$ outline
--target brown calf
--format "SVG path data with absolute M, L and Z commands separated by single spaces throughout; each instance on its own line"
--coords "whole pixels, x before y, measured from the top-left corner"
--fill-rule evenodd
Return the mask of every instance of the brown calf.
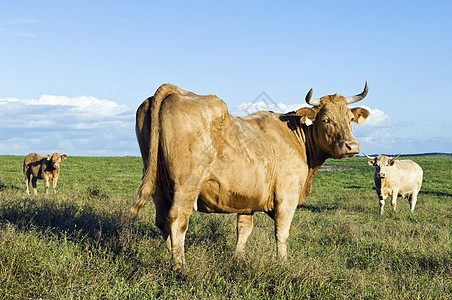
M 23 170 L 25 178 L 26 189 L 26 193 L 30 195 L 29 188 L 29 182 L 31 178 L 35 196 L 37 193 L 37 179 L 44 179 L 45 185 L 45 194 L 48 194 L 48 190 L 50 185 L 50 181 L 53 181 L 53 189 L 56 194 L 56 188 L 60 170 L 61 159 L 67 159 L 67 154 L 54 153 L 51 155 L 44 156 L 36 153 L 30 153 L 25 157 L 23 166 Z

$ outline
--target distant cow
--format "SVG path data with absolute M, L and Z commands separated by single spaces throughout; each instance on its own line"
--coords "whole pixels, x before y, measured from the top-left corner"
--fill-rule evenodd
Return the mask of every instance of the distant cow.
M 392 205 L 394 212 L 396 209 L 396 204 L 397 196 L 400 195 L 407 198 L 410 204 L 410 212 L 413 213 L 417 201 L 417 197 L 422 185 L 423 171 L 419 165 L 410 160 L 396 160 L 400 155 L 400 154 L 395 158 L 382 155 L 375 157 L 365 156 L 370 159 L 367 163 L 376 167 L 374 178 L 376 189 L 380 202 L 380 214 L 382 215 L 384 210 L 385 200 L 388 196 L 392 196 Z
M 275 231 L 278 255 L 283 261 L 287 255 L 287 243 L 291 221 L 297 206 L 303 203 L 310 192 L 313 177 L 328 157 L 337 159 L 354 156 L 359 153 L 359 145 L 352 133 L 351 122 L 363 123 L 370 113 L 362 108 L 348 108 L 348 104 L 362 100 L 368 94 L 367 82 L 364 91 L 358 95 L 349 97 L 332 95 L 312 99 L 312 88 L 306 97 L 306 102 L 314 107 L 304 107 L 293 113 L 281 114 L 263 111 L 244 117 L 235 117 L 230 115 L 224 102 L 214 95 L 202 96 L 183 90 L 171 84 L 162 85 L 151 98 L 144 101 L 137 111 L 136 132 L 143 158 L 144 176 L 136 199 L 127 218 L 134 219 L 151 195 L 156 208 L 156 223 L 172 252 L 175 268 L 179 270 L 185 268 L 184 241 L 190 215 L 193 209 L 205 212 L 238 213 L 235 256 L 242 257 L 246 241 L 252 230 L 254 212 L 265 211 L 275 222 Z M 305 123 L 306 117 L 313 122 L 309 127 Z
M 26 189 L 26 193 L 30 195 L 29 188 L 29 182 L 31 178 L 35 196 L 37 193 L 37 179 L 44 179 L 45 185 L 45 194 L 48 194 L 48 190 L 50 185 L 50 181 L 53 181 L 53 189 L 56 194 L 56 188 L 60 170 L 61 159 L 67 159 L 67 154 L 54 153 L 51 155 L 44 156 L 36 153 L 30 153 L 25 157 L 23 166 L 23 170 L 25 178 Z

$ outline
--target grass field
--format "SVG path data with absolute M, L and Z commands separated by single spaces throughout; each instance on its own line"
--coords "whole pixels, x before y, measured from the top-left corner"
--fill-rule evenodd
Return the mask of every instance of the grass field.
M 369 167 L 365 158 L 328 160 L 323 171 L 317 174 L 306 202 L 295 212 L 289 242 L 289 260 L 281 266 L 277 260 L 273 221 L 263 213 L 256 213 L 254 230 L 248 241 L 245 262 L 232 261 L 235 240 L 235 215 L 192 213 L 186 240 L 187 275 L 179 275 L 171 270 L 171 258 L 154 224 L 154 207 L 150 200 L 136 222 L 124 228 L 118 228 L 117 223 L 133 202 L 141 177 L 141 157 L 70 157 L 63 163 L 56 196 L 44 197 L 44 182 L 38 181 L 38 196 L 26 196 L 22 171 L 23 156 L 0 156 L 0 299 L 211 299 L 452 299 L 452 156 L 411 156 L 424 170 L 424 181 L 414 215 L 410 215 L 408 201 L 399 197 L 397 211 L 393 212 L 387 200 L 384 216 L 379 217 L 379 204 L 373 184 L 374 167 Z

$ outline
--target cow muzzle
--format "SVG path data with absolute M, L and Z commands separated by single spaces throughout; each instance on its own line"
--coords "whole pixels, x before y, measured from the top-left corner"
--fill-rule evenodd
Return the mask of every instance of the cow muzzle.
M 52 166 L 56 169 L 57 169 L 61 166 L 59 164 L 55 164 Z
M 346 141 L 345 143 L 344 141 L 340 147 L 340 151 L 342 155 L 342 156 L 349 157 L 354 156 L 360 153 L 360 146 L 359 142 L 355 141 Z
M 381 178 L 385 178 L 386 177 L 385 173 L 378 173 L 378 177 Z

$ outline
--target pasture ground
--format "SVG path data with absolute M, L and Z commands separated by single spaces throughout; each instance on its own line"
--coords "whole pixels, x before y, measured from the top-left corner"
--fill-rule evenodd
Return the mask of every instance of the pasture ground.
M 290 233 L 288 262 L 280 266 L 277 259 L 272 220 L 263 213 L 256 213 L 254 229 L 246 247 L 246 262 L 232 261 L 235 238 L 235 215 L 192 213 L 186 240 L 186 257 L 189 270 L 184 276 L 171 270 L 171 258 L 154 224 L 154 206 L 150 200 L 136 222 L 123 228 L 116 227 L 119 219 L 130 208 L 141 180 L 141 157 L 70 157 L 63 163 L 56 195 L 43 196 L 44 182 L 38 181 L 38 196 L 26 196 L 22 168 L 23 156 L 0 156 L 0 299 L 211 299 L 452 299 L 452 156 L 409 156 L 424 169 L 424 181 L 414 215 L 410 215 L 408 201 L 399 197 L 397 211 L 393 212 L 387 200 L 384 217 L 379 216 L 379 205 L 373 183 L 374 168 L 369 166 L 365 157 L 326 161 L 324 170 L 317 174 L 306 203 L 296 210 Z

